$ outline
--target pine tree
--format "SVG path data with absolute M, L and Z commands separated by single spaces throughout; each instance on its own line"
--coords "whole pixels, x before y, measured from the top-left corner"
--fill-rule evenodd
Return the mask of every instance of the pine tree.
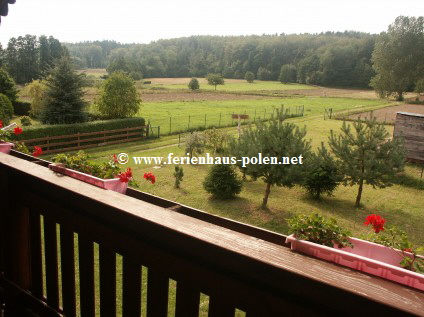
M 304 182 L 302 185 L 313 198 L 317 200 L 320 200 L 322 194 L 325 193 L 330 197 L 334 191 L 342 180 L 342 178 L 338 171 L 337 165 L 335 160 L 322 143 L 320 148 L 318 148 L 318 152 L 311 155 L 307 162 L 305 173 Z
M 242 188 L 242 181 L 238 178 L 233 166 L 224 164 L 216 164 L 218 165 L 213 165 L 205 179 L 203 183 L 203 186 L 206 191 L 211 194 L 216 198 L 221 199 L 229 199 L 240 193 Z
M 245 74 L 245 80 L 249 83 L 253 83 L 254 81 L 255 76 L 254 75 L 252 72 L 248 71 Z
M 344 122 L 340 133 L 337 137 L 332 130 L 329 140 L 329 144 L 334 154 L 338 160 L 337 163 L 340 173 L 344 176 L 343 181 L 345 186 L 359 185 L 355 206 L 359 208 L 364 184 L 368 184 L 376 188 L 384 188 L 393 184 L 394 178 L 397 173 L 403 170 L 405 158 L 404 149 L 401 139 L 396 138 L 390 141 L 390 136 L 383 124 L 378 122 L 374 118 L 363 122 L 359 120 L 350 125 Z
M 302 182 L 302 167 L 303 159 L 309 156 L 310 148 L 310 143 L 304 139 L 306 133 L 306 129 L 299 129 L 295 124 L 283 122 L 285 117 L 281 110 L 277 110 L 277 117 L 272 120 L 268 123 L 263 123 L 259 122 L 256 129 L 250 127 L 241 134 L 239 140 L 233 140 L 230 144 L 230 150 L 239 160 L 242 157 L 258 157 L 259 153 L 265 158 L 277 158 L 278 162 L 281 162 L 282 157 L 296 157 L 297 164 L 246 164 L 244 168 L 240 165 L 243 163 L 238 162 L 238 166 L 242 168 L 242 171 L 255 179 L 262 178 L 266 185 L 265 195 L 263 199 L 262 208 L 266 208 L 270 192 L 272 186 L 278 186 L 291 187 Z
M 85 111 L 86 103 L 83 99 L 84 95 L 84 89 L 83 91 L 84 82 L 82 74 L 77 74 L 73 68 L 69 58 L 68 57 L 64 57 L 59 60 L 46 81 L 46 102 L 41 115 L 41 121 L 46 124 L 66 124 L 82 122 L 86 121 L 87 116 Z

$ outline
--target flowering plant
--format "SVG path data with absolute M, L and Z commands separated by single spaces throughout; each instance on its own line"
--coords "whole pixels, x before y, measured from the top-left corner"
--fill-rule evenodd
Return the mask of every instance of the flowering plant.
M 119 178 L 121 182 L 129 183 L 130 186 L 139 187 L 138 182 L 134 178 L 131 168 L 127 168 L 125 171 L 121 171 L 116 155 L 112 155 L 108 161 L 99 164 L 89 160 L 89 156 L 83 151 L 80 151 L 75 154 L 57 154 L 52 158 L 53 162 L 61 164 L 65 167 L 71 169 L 97 177 L 104 179 Z M 147 173 L 146 173 L 144 177 L 154 183 L 155 181 L 155 176 L 151 173 Z M 146 178 L 147 174 L 150 176 Z
M 3 126 L 3 122 L 4 121 L 0 120 L 0 142 L 6 142 L 13 143 L 15 147 L 16 150 L 22 152 L 29 155 L 30 151 L 29 150 L 23 142 L 13 141 L 10 139 L 11 134 L 8 130 L 14 127 L 13 132 L 14 135 L 18 135 L 22 133 L 23 132 L 22 128 L 21 128 L 14 123 L 8 126 L 4 127 Z M 34 146 L 33 150 L 32 155 L 36 157 L 40 156 L 42 154 L 42 150 L 39 146 Z
M 367 215 L 364 225 L 369 226 L 371 223 L 373 232 L 360 238 L 389 247 L 399 254 L 401 259 L 399 264 L 402 267 L 409 270 L 420 273 L 424 273 L 424 259 L 418 255 L 424 250 L 424 247 L 415 247 L 410 241 L 405 231 L 403 231 L 394 226 L 388 226 L 384 227 L 386 220 L 377 214 Z
M 304 215 L 298 215 L 291 219 L 287 220 L 290 229 L 290 233 L 293 233 L 297 239 L 300 239 L 331 247 L 336 245 L 340 248 L 345 247 L 353 247 L 352 243 L 349 240 L 350 232 L 342 228 L 338 225 L 336 220 L 332 218 L 328 219 L 318 214 L 312 214 L 308 216 Z

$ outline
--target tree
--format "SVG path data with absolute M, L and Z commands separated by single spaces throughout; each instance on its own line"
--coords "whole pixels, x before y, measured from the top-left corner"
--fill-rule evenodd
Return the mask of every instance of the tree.
M 397 138 L 390 140 L 390 135 L 386 130 L 383 124 L 378 122 L 374 118 L 363 122 L 359 120 L 350 125 L 344 122 L 339 135 L 335 135 L 332 129 L 329 144 L 337 160 L 337 166 L 343 178 L 344 185 L 359 185 L 356 199 L 355 206 L 359 208 L 364 184 L 368 184 L 376 188 L 384 188 L 393 184 L 394 178 L 397 173 L 403 170 L 405 158 L 404 150 L 401 139 Z
M 424 17 L 410 17 L 400 16 L 396 18 L 395 22 L 388 27 L 388 31 L 380 36 L 376 43 L 372 56 L 373 67 L 376 72 L 376 76 L 372 78 L 371 85 L 381 98 L 387 98 L 395 95 L 399 101 L 403 100 L 403 94 L 419 79 L 424 77 Z
M 318 148 L 318 152 L 311 155 L 307 162 L 303 186 L 306 189 L 310 196 L 319 201 L 321 196 L 324 192 L 330 197 L 334 191 L 342 180 L 342 178 L 338 171 L 336 163 L 334 159 L 330 154 L 322 143 L 320 148 Z
M 290 83 L 296 82 L 297 73 L 296 72 L 296 68 L 294 65 L 288 64 L 284 64 L 286 65 L 282 65 L 279 77 L 280 82 L 285 84 Z
M 83 98 L 85 94 L 83 87 L 84 85 L 83 74 L 77 74 L 73 68 L 70 59 L 67 57 L 63 57 L 57 61 L 56 65 L 45 82 L 46 86 L 47 86 L 45 94 L 46 98 L 44 107 L 40 117 L 41 121 L 46 124 L 66 124 L 82 122 L 86 121 L 87 117 L 85 110 L 86 106 L 86 103 Z
M 420 94 L 424 93 L 424 79 L 420 79 L 422 80 L 418 80 L 415 86 L 415 90 L 414 91 L 419 94 Z
M 120 71 L 118 71 L 113 73 L 104 83 L 101 89 L 100 95 L 96 102 L 96 106 L 99 112 L 104 115 L 111 118 L 122 118 L 134 116 L 139 110 L 141 102 L 134 82 L 130 76 Z
M 233 166 L 225 164 L 217 164 L 212 166 L 210 170 L 203 183 L 203 186 L 206 191 L 211 194 L 216 198 L 221 199 L 229 199 L 240 193 L 242 188 L 242 181 L 238 178 Z
M 4 94 L 0 93 L 0 119 L 3 123 L 4 125 L 8 125 L 13 115 L 13 107 L 11 102 L 8 97 Z
M 259 67 L 257 74 L 257 76 L 256 76 L 259 80 L 266 81 L 271 79 L 271 72 L 267 69 L 263 67 Z
M 16 101 L 18 97 L 18 92 L 16 88 L 15 83 L 11 77 L 9 75 L 4 69 L 0 68 L 0 93 L 1 93 L 7 96 L 12 103 Z
M 214 85 L 216 90 L 217 85 L 224 85 L 224 79 L 221 74 L 209 73 L 206 78 L 208 82 L 209 85 Z
M 45 107 L 46 93 L 47 87 L 44 81 L 39 80 L 35 80 L 29 84 L 25 86 L 25 92 L 30 96 L 31 100 L 31 106 L 30 115 L 37 118 L 38 117 L 43 113 L 44 105 Z
M 176 188 L 180 188 L 180 183 L 182 182 L 184 174 L 183 168 L 179 166 L 175 166 L 174 171 L 174 172 L 173 176 L 175 177 L 175 181 L 174 186 Z
M 192 132 L 189 136 L 185 143 L 186 144 L 185 153 L 189 153 L 188 154 L 191 160 L 194 154 L 196 156 L 202 153 L 205 146 L 205 139 L 202 133 L 196 132 Z
M 199 82 L 196 78 L 192 78 L 189 83 L 188 85 L 189 89 L 193 90 L 191 91 L 198 90 L 200 87 Z
M 244 78 L 245 78 L 245 80 L 249 83 L 253 83 L 255 78 L 254 74 L 252 72 L 248 71 L 247 71 Z
M 301 164 L 303 164 L 303 158 L 309 156 L 310 148 L 310 143 L 305 141 L 306 129 L 300 129 L 294 124 L 284 122 L 284 116 L 281 110 L 277 110 L 277 118 L 272 119 L 269 123 L 265 123 L 259 122 L 254 130 L 251 126 L 241 134 L 239 140 L 233 140 L 230 144 L 230 152 L 239 159 L 238 166 L 244 168 L 244 172 L 255 179 L 262 178 L 266 185 L 265 195 L 263 199 L 262 208 L 266 208 L 270 192 L 272 186 L 279 186 L 290 187 L 301 183 L 303 174 Z M 260 152 L 262 158 L 275 158 L 276 162 L 268 161 L 268 164 L 246 164 L 242 166 L 242 157 L 249 158 L 258 157 Z M 292 158 L 293 164 L 285 164 L 286 161 L 281 162 L 282 157 Z

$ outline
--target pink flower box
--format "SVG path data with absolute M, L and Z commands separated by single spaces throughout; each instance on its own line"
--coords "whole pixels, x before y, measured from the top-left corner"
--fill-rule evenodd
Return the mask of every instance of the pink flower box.
M 354 248 L 333 248 L 302 240 L 298 240 L 292 234 L 286 238 L 286 243 L 291 243 L 292 250 L 354 269 L 358 270 L 390 280 L 424 291 L 424 275 L 407 270 L 400 267 L 399 263 L 402 259 L 400 251 L 396 251 L 388 247 L 363 240 L 354 238 L 350 238 L 350 242 L 353 244 Z
M 0 152 L 4 153 L 9 154 L 11 149 L 14 145 L 13 143 L 5 142 L 0 142 Z
M 49 164 L 49 168 L 54 171 L 74 178 L 80 180 L 98 187 L 114 191 L 125 194 L 128 184 L 127 182 L 121 182 L 119 178 L 109 179 L 103 179 L 87 174 L 70 169 L 69 169 L 57 164 Z

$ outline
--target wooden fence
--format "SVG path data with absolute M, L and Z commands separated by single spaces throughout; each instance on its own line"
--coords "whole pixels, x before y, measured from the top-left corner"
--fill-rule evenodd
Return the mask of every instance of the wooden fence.
M 424 316 L 424 293 L 401 285 L 330 263 L 292 252 L 285 244 L 283 235 L 215 216 L 131 189 L 128 196 L 98 188 L 71 178 L 57 175 L 44 166 L 48 161 L 38 161 L 39 165 L 11 155 L 0 153 L 0 193 L 2 198 L 0 212 L 0 316 L 2 309 L 7 317 L 24 316 L 111 317 L 120 315 L 127 317 L 196 317 L 200 315 L 211 317 L 234 317 L 236 308 L 246 313 L 246 317 L 291 316 Z M 11 151 L 13 155 L 32 160 L 36 158 Z M 205 308 L 200 305 L 203 296 L 209 297 Z
M 76 150 L 101 146 L 135 141 L 147 138 L 150 136 L 157 135 L 153 133 L 153 128 L 149 126 L 142 126 L 136 127 L 118 129 L 92 132 L 80 133 L 69 135 L 53 136 L 49 136 L 41 138 L 22 140 L 28 146 L 40 146 L 45 154 Z M 157 127 L 157 128 L 159 132 L 159 127 Z

